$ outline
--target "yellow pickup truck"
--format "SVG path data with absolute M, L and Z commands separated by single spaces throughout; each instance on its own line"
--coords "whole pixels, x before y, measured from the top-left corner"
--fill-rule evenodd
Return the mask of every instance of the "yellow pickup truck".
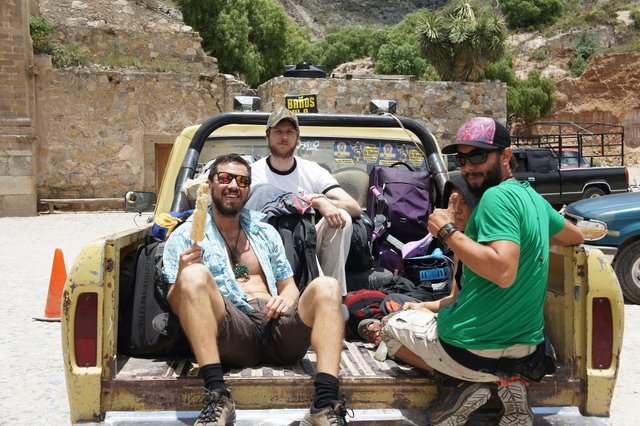
M 130 421 L 183 424 L 192 421 L 200 408 L 201 383 L 193 357 L 142 358 L 124 355 L 118 348 L 118 324 L 122 289 L 129 278 L 120 270 L 147 240 L 150 224 L 144 227 L 126 230 L 89 243 L 75 260 L 65 285 L 62 303 L 62 343 L 71 422 L 98 421 L 112 424 Z M 623 333 L 623 298 L 614 272 L 600 251 L 580 247 L 552 247 L 549 278 L 545 309 L 546 331 L 555 347 L 559 365 L 557 372 L 532 385 L 529 390 L 531 405 L 537 418 L 571 412 L 580 416 L 608 417 L 618 370 Z M 370 167 L 401 161 L 430 174 L 437 194 L 441 194 L 448 174 L 437 141 L 427 129 L 412 119 L 387 115 L 352 115 L 300 114 L 301 140 L 297 154 L 314 160 L 330 170 L 345 189 L 365 207 Z M 355 414 L 351 422 L 365 424 L 425 424 L 424 409 L 450 385 L 418 370 L 388 359 L 382 362 L 374 359 L 372 347 L 366 342 L 344 341 L 340 374 L 341 388 Z M 268 155 L 264 135 L 268 113 L 235 112 L 216 115 L 200 125 L 187 128 L 177 137 L 167 164 L 154 213 L 182 211 L 193 206 L 193 199 L 182 189 L 186 181 L 196 178 L 203 165 L 221 153 L 236 152 L 256 158 Z M 267 367 L 230 370 L 225 377 L 238 408 L 238 424 L 296 424 L 312 397 L 315 354 L 310 350 L 300 363 L 284 368 Z M 137 209 L 156 198 L 141 192 L 130 192 L 125 202 Z M 496 423 L 499 402 L 491 400 L 479 415 L 488 423 Z

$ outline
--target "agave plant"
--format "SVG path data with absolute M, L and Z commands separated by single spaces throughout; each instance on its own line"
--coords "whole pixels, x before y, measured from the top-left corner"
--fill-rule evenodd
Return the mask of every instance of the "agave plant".
M 442 80 L 457 81 L 474 81 L 478 79 L 486 65 L 501 58 L 505 51 L 505 43 L 507 35 L 506 26 L 502 18 L 489 13 L 477 14 L 468 0 L 460 0 L 451 12 L 442 14 L 431 13 L 421 23 L 418 29 L 418 34 L 422 54 L 435 68 Z

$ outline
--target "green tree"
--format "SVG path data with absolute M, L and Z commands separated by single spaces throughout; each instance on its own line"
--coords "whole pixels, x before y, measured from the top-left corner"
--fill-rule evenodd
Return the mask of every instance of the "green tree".
M 292 22 L 280 4 L 269 0 L 176 0 L 186 22 L 199 32 L 202 39 L 202 46 L 208 53 L 217 58 L 221 72 L 242 76 L 249 85 L 254 86 L 282 73 L 285 64 L 297 62 L 308 43 L 308 37 L 303 30 Z
M 423 58 L 415 55 L 415 47 L 409 44 L 405 44 L 398 46 L 394 46 L 390 44 L 385 44 L 378 50 L 375 72 L 379 74 L 390 74 L 423 76 L 427 70 L 428 64 Z
M 538 27 L 551 24 L 557 20 L 561 16 L 563 8 L 563 2 L 560 0 L 502 0 L 501 5 L 501 11 L 505 14 L 508 25 L 512 28 L 521 28 Z
M 544 77 L 537 71 L 530 72 L 526 80 L 519 79 L 515 74 L 513 67 L 513 59 L 509 54 L 505 54 L 501 60 L 488 65 L 484 71 L 483 78 L 493 80 L 499 80 L 507 83 L 507 111 L 510 121 L 521 121 L 528 125 L 536 120 L 545 116 L 551 112 L 555 102 L 555 86 L 552 80 Z
M 422 53 L 428 62 L 432 64 L 442 80 L 459 81 L 476 81 L 481 75 L 484 68 L 490 63 L 499 60 L 505 51 L 505 44 L 507 33 L 506 28 L 502 19 L 486 11 L 476 12 L 468 0 L 460 0 L 450 12 L 428 14 L 422 22 L 419 28 L 418 36 Z
M 509 114 L 524 120 L 527 125 L 538 119 L 547 115 L 552 111 L 555 101 L 554 95 L 555 89 L 555 85 L 551 79 L 543 78 L 538 70 L 534 70 L 529 72 L 527 80 L 518 80 L 517 84 L 508 87 L 507 100 L 507 106 Z
M 420 53 L 420 47 L 416 29 L 420 23 L 428 14 L 428 9 L 422 9 L 418 11 L 407 15 L 400 23 L 385 28 L 380 31 L 385 35 L 378 38 L 382 41 L 378 45 L 377 53 L 373 55 L 376 60 L 375 72 L 379 74 L 395 74 L 400 75 L 405 74 L 415 75 L 419 78 L 427 80 L 433 80 L 438 78 L 434 68 L 424 59 Z
M 586 29 L 581 32 L 579 37 L 573 47 L 573 55 L 570 60 L 569 67 L 572 75 L 576 77 L 580 76 L 587 66 L 591 57 L 600 50 L 600 44 L 597 38 L 593 35 L 588 33 Z
M 425 8 L 407 15 L 399 24 L 381 28 L 359 27 L 349 27 L 331 30 L 323 39 L 311 44 L 304 57 L 308 62 L 325 65 L 328 70 L 332 70 L 339 64 L 367 57 L 373 58 L 376 62 L 375 72 L 381 74 L 410 74 L 427 79 L 436 79 L 437 75 L 431 66 L 421 57 L 416 28 L 429 11 Z
M 387 42 L 387 36 L 383 30 L 366 27 L 344 27 L 346 28 L 332 30 L 321 40 L 310 45 L 303 58 L 311 63 L 325 66 L 328 71 L 343 63 L 366 57 L 375 57 L 379 46 Z

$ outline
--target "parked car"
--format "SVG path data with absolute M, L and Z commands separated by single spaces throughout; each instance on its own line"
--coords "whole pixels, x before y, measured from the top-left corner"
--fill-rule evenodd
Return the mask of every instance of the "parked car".
M 596 247 L 612 259 L 612 263 L 625 298 L 633 303 L 640 304 L 640 192 L 630 192 L 630 193 L 611 195 L 577 201 L 567 206 L 564 212 L 566 218 L 583 228 L 588 228 L 590 231 L 585 244 Z
M 629 176 L 627 167 L 623 166 L 608 167 L 572 168 L 559 167 L 557 158 L 550 148 L 520 148 L 514 147 L 513 152 L 518 164 L 514 172 L 515 178 L 522 181 L 527 180 L 535 190 L 553 205 L 559 206 L 583 199 L 618 193 L 625 193 L 629 191 Z

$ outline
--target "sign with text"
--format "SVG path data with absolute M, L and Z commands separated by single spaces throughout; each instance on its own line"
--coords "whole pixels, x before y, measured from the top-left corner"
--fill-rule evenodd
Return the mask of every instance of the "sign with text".
M 317 104 L 317 94 L 302 94 L 300 95 L 285 95 L 285 107 L 295 113 L 318 113 Z

